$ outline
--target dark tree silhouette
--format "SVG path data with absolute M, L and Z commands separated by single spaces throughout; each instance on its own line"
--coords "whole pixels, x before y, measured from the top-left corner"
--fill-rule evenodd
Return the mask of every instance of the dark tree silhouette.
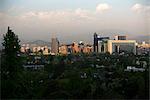
M 2 98 L 13 98 L 19 96 L 19 94 L 18 93 L 20 92 L 19 88 L 20 90 L 20 86 L 19 83 L 20 85 L 21 69 L 20 56 L 19 51 L 20 53 L 20 46 L 19 44 L 20 40 L 19 40 L 17 35 L 13 34 L 15 33 L 11 31 L 13 30 L 10 30 L 9 28 L 8 26 L 8 30 L 7 33 L 3 36 L 4 40 L 3 38 L 3 42 L 2 44 L 4 48 L 2 58 L 2 63 L 1 72 L 2 78 L 1 76 L 2 84 L 1 82 L 2 88 Z

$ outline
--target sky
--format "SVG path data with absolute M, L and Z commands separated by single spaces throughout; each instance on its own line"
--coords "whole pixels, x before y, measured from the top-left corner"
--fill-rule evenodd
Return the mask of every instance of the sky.
M 37 40 L 42 40 L 50 42 L 52 37 L 57 37 L 61 43 L 66 43 L 82 41 L 92 44 L 93 38 L 93 33 L 95 32 L 102 36 L 110 36 L 112 39 L 116 35 L 127 35 L 128 39 L 133 39 L 140 40 L 149 39 L 150 33 L 150 0 L 0 0 L 0 41 L 2 41 L 2 35 L 6 33 L 8 26 L 17 34 L 22 42 L 25 42 Z

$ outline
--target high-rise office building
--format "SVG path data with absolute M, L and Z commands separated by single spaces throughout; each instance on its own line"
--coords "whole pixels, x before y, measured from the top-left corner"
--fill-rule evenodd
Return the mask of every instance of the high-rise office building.
M 108 51 L 110 54 L 114 53 L 118 53 L 125 52 L 132 53 L 136 54 L 136 41 L 134 40 L 108 40 Z
M 109 37 L 102 37 L 98 36 L 95 32 L 94 37 L 94 52 L 104 53 L 109 52 L 110 54 L 115 53 L 128 52 L 136 54 L 136 41 L 134 40 L 126 40 L 126 36 L 115 36 L 115 40 L 110 40 Z
M 106 47 L 107 43 L 106 45 L 107 41 L 108 39 L 109 41 L 109 37 L 102 37 L 98 36 L 95 32 L 94 35 L 94 43 L 93 47 L 94 45 L 93 49 L 94 47 L 94 52 L 101 52 L 106 51 Z
M 52 38 L 51 47 L 51 53 L 55 55 L 59 53 L 59 42 L 57 38 Z
M 97 36 L 98 36 L 95 32 L 94 34 L 94 42 L 93 49 L 94 47 L 94 52 L 98 52 L 98 43 Z

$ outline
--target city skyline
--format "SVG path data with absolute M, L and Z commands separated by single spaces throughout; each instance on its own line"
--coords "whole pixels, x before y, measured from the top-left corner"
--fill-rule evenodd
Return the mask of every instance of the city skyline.
M 128 0 L 123 2 L 118 0 L 94 0 L 96 1 L 86 0 L 80 1 L 78 0 L 74 1 L 64 0 L 58 1 L 60 0 L 38 0 L 38 3 L 34 0 L 27 1 L 25 0 L 2 0 L 0 4 L 0 35 L 5 34 L 7 30 L 7 26 L 10 26 L 19 37 L 23 41 L 44 40 L 48 41 L 52 38 L 52 34 L 55 33 L 58 38 L 61 42 L 68 43 L 75 41 L 84 41 L 92 44 L 92 37 L 94 32 L 96 32 L 102 36 L 106 36 L 113 37 L 116 35 L 127 35 L 127 38 L 131 39 L 142 40 L 148 40 L 149 33 L 150 31 L 148 28 L 150 19 L 149 12 L 150 8 L 150 4 L 148 0 Z

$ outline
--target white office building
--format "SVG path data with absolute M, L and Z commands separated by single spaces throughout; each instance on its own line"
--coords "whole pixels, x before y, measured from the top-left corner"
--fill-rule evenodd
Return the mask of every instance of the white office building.
M 118 52 L 128 52 L 136 54 L 136 41 L 134 40 L 108 40 L 108 52 L 111 54 L 116 52 L 120 53 Z

